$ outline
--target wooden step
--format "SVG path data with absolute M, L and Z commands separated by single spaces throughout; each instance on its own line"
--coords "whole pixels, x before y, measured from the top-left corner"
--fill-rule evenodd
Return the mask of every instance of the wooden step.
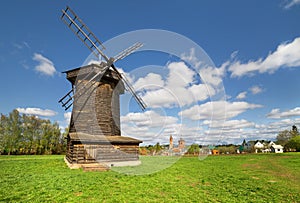
M 96 163 L 92 163 L 94 164 L 83 164 L 81 168 L 84 170 L 82 171 L 106 171 L 110 170 L 110 167 L 104 164 Z

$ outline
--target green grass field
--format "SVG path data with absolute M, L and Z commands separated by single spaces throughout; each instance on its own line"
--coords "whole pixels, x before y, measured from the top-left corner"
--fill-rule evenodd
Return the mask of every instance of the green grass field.
M 0 156 L 0 202 L 7 202 L 300 202 L 300 153 L 287 153 L 285 154 L 266 154 L 210 156 L 201 161 L 196 157 L 184 157 L 168 168 L 148 175 L 139 175 L 135 176 L 117 172 L 113 170 L 106 172 L 85 172 L 79 169 L 71 171 L 65 164 L 62 156 Z M 136 168 L 130 167 L 119 169 L 128 173 L 134 170 L 145 170 L 142 168 L 156 167 L 149 165 L 143 165 Z M 142 157 L 142 160 L 153 159 L 153 157 Z

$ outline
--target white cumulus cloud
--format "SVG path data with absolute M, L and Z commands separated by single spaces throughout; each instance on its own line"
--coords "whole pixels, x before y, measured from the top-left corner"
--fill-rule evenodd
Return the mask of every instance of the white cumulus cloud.
M 65 112 L 64 115 L 65 123 L 68 123 L 66 124 L 70 123 L 71 118 L 71 114 L 73 113 L 69 112 Z
M 276 108 L 277 109 L 272 109 L 270 113 L 267 114 L 267 117 L 270 118 L 278 119 L 283 118 L 298 116 L 300 116 L 300 107 L 296 107 L 296 108 L 285 111 L 280 111 L 280 109 Z
M 195 48 L 191 48 L 190 51 L 190 53 L 185 53 L 181 54 L 181 59 L 190 63 L 196 68 L 200 68 L 201 64 L 202 65 L 201 61 L 198 61 L 200 60 L 196 57 Z
M 199 60 L 196 55 L 194 47 L 193 49 L 192 47 L 189 54 L 185 53 L 181 55 L 181 59 L 190 63 L 197 69 L 201 71 L 199 73 L 201 77 L 205 84 L 207 84 L 211 85 L 215 87 L 219 86 L 222 82 L 222 77 L 224 77 L 226 73 L 226 69 L 225 68 L 228 64 L 229 62 L 224 63 L 221 67 L 217 68 L 217 67 L 208 66 Z
M 247 75 L 252 75 L 256 73 L 273 73 L 280 68 L 296 67 L 300 66 L 300 36 L 291 42 L 286 42 L 279 45 L 276 50 L 270 53 L 265 59 L 261 58 L 256 60 L 251 60 L 246 63 L 242 63 L 241 61 L 236 61 L 231 63 L 227 65 L 228 69 L 231 73 L 231 77 L 241 77 Z
M 152 144 L 157 142 L 161 143 L 168 140 L 168 134 L 169 136 L 171 131 L 173 133 L 178 131 L 178 118 L 176 117 L 170 116 L 163 113 L 151 110 L 146 112 L 136 113 L 129 113 L 125 116 L 121 116 L 121 130 L 123 135 L 137 138 L 143 140 L 144 144 Z
M 252 91 L 250 92 L 255 95 L 260 93 L 264 90 L 262 88 L 256 85 L 254 86 L 253 86 L 248 90 Z
M 123 116 L 121 116 L 121 122 L 130 122 L 134 124 L 135 126 L 142 127 L 146 126 L 149 127 L 160 127 L 165 126 L 171 124 L 173 124 L 177 122 L 178 118 L 170 116 L 162 115 L 154 111 L 151 110 L 149 111 L 138 113 L 128 113 L 127 115 Z
M 222 79 L 225 75 L 226 71 L 226 68 L 227 62 L 223 64 L 222 65 L 222 66 L 218 68 L 209 66 L 201 69 L 200 71 L 200 75 L 203 81 L 207 84 L 209 84 L 216 87 L 222 84 Z
M 142 99 L 144 100 L 148 107 L 152 107 L 154 108 L 161 107 L 172 108 L 170 107 L 186 106 L 198 101 L 203 101 L 207 99 L 211 96 L 215 95 L 216 91 L 211 85 L 207 84 L 203 84 L 196 81 L 197 73 L 189 68 L 184 62 L 174 62 L 167 64 L 168 74 L 163 78 L 160 74 L 150 73 L 143 78 L 139 78 L 134 85 L 135 89 L 143 88 L 147 91 L 142 95 Z
M 221 122 L 216 120 L 212 121 L 210 120 L 205 120 L 203 123 L 207 125 L 209 125 L 210 128 L 215 128 L 223 130 L 227 130 L 238 129 L 248 128 L 255 127 L 255 123 L 248 121 L 244 119 L 240 119 L 242 120 L 227 120 L 223 122 Z
M 40 73 L 44 75 L 51 76 L 53 76 L 56 72 L 56 70 L 52 61 L 40 54 L 36 53 L 34 53 L 33 60 L 38 62 L 38 65 L 35 66 L 35 70 Z
M 289 1 L 285 1 L 284 8 L 287 9 L 288 9 L 296 5 L 299 5 L 300 4 L 300 0 L 287 0 Z
M 51 117 L 57 115 L 57 112 L 56 112 L 52 110 L 47 109 L 35 108 L 17 108 L 17 109 L 20 113 L 32 115 L 47 117 Z
M 133 87 L 136 89 L 140 89 L 141 88 L 147 90 L 159 89 L 164 86 L 164 82 L 161 75 L 153 73 L 148 73 L 146 77 L 142 78 L 139 78 L 135 83 Z
M 186 117 L 192 120 L 214 120 L 214 119 L 218 120 L 222 120 L 229 119 L 235 117 L 244 112 L 251 109 L 261 108 L 263 106 L 258 104 L 253 104 L 245 102 L 231 102 L 233 103 L 226 101 L 210 101 L 212 102 L 203 103 L 205 104 L 196 105 L 188 109 L 182 111 L 177 114 L 180 116 Z
M 242 91 L 244 92 L 239 93 L 236 98 L 237 99 L 245 99 L 247 95 L 247 91 Z

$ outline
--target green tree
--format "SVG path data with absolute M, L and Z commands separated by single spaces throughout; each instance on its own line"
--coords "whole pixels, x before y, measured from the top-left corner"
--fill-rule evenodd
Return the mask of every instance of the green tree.
M 155 151 L 155 153 L 156 153 L 160 152 L 162 149 L 162 147 L 158 141 L 154 147 Z
M 150 155 L 155 155 L 155 146 L 149 145 L 147 146 L 147 150 L 148 150 Z
M 293 124 L 292 129 L 290 132 L 291 132 L 291 136 L 293 137 L 298 136 L 300 135 L 298 131 L 298 128 L 294 125 Z
M 0 154 L 4 153 L 5 149 L 6 142 L 5 137 L 5 131 L 6 127 L 5 127 L 7 119 L 7 117 L 6 116 L 1 114 L 0 117 Z
M 51 136 L 49 149 L 50 149 L 51 154 L 59 154 L 65 151 L 66 150 L 64 150 L 66 146 L 65 145 L 65 141 L 64 136 L 61 132 L 60 127 L 59 129 L 59 125 L 56 121 L 55 123 L 51 125 Z M 65 132 L 66 134 L 66 131 Z
M 198 144 L 193 144 L 189 147 L 188 152 L 189 154 L 193 154 L 194 155 L 199 154 L 200 148 Z
M 43 120 L 40 126 L 41 132 L 41 150 L 40 148 L 41 154 L 51 154 L 51 147 L 53 147 L 51 143 L 52 137 L 52 128 L 51 124 L 49 120 Z
M 286 130 L 279 132 L 279 134 L 277 136 L 277 144 L 283 145 L 283 146 L 288 143 L 288 141 L 293 137 L 293 133 L 292 135 L 291 131 L 287 130 Z
M 42 154 L 43 143 L 42 142 L 42 133 L 41 124 L 42 120 L 34 116 L 32 116 L 30 117 L 31 127 L 30 125 L 31 129 L 32 135 L 31 134 L 33 140 L 32 149 L 31 148 L 32 153 L 37 154 Z
M 54 154 L 61 153 L 65 151 L 65 146 L 64 138 L 60 131 L 58 123 L 51 123 L 50 120 L 44 120 L 31 115 L 24 114 L 21 116 L 17 110 L 14 110 L 7 116 L 1 114 L 0 121 L 0 154 Z
M 13 153 L 18 153 L 18 149 L 20 148 L 19 142 L 21 138 L 22 134 L 21 125 L 22 124 L 21 120 L 21 116 L 20 116 L 18 111 L 17 110 L 13 110 L 9 115 L 7 121 L 6 130 L 5 128 L 6 134 L 5 132 L 6 138 L 6 150 L 8 154 L 9 155 Z
M 296 136 L 290 139 L 289 141 L 285 146 L 286 149 L 291 150 L 289 149 L 294 149 L 299 152 L 300 150 L 300 136 L 298 136 L 300 135 Z
M 37 118 L 34 116 L 29 116 L 25 114 L 23 114 L 22 117 L 23 122 L 22 127 L 23 134 L 21 143 L 22 147 L 21 150 L 23 154 L 32 154 L 33 152 L 33 148 L 35 145 L 34 141 L 35 143 L 34 137 L 36 129 L 35 123 Z
M 229 153 L 232 154 L 236 153 L 236 146 L 232 145 L 227 145 L 229 146 L 218 146 L 218 149 L 220 153 L 225 154 Z
M 279 133 L 277 137 L 277 144 L 283 145 L 284 146 L 293 138 L 297 136 L 300 136 L 300 135 L 296 126 L 294 124 L 292 127 L 292 130 L 288 131 L 290 130 L 286 130 L 279 132 Z
M 64 139 L 66 138 L 69 133 L 69 126 L 64 129 L 64 133 L 62 135 Z

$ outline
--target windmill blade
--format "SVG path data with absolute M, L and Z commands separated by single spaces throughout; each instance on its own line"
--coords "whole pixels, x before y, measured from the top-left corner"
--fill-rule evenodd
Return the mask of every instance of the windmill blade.
M 115 62 L 122 59 L 136 51 L 138 49 L 142 47 L 143 45 L 142 43 L 138 42 L 134 44 L 128 48 L 118 54 L 114 57 L 114 62 Z
M 87 47 L 97 58 L 98 60 L 101 56 L 107 61 L 110 59 L 97 47 L 101 46 L 103 50 L 105 48 L 103 45 L 98 39 L 91 31 L 76 14 L 71 8 L 67 6 L 66 10 L 62 10 L 62 14 L 61 18 L 62 20 L 74 33 Z
M 132 53 L 136 50 L 143 46 L 143 44 L 138 42 L 124 50 L 118 54 L 114 57 L 112 59 L 112 57 L 108 59 L 107 64 L 108 66 L 112 67 L 112 68 L 117 74 L 120 80 L 123 76 L 122 75 L 116 68 L 113 63 L 115 63 L 115 62 L 124 58 Z
M 129 82 L 127 78 L 126 78 L 124 74 L 122 74 L 122 80 L 124 83 L 126 88 L 132 95 L 136 101 L 143 111 L 145 110 L 147 106 L 146 105 L 144 101 L 142 99 L 136 92 L 133 87 Z
M 111 67 L 112 67 L 112 69 L 116 72 L 120 79 L 122 79 L 123 76 L 120 73 L 116 68 L 113 63 L 115 63 L 117 61 L 122 59 L 131 54 L 138 49 L 143 46 L 143 44 L 139 42 L 138 42 L 134 44 L 121 52 L 114 57 L 113 58 L 109 58 L 107 62 L 107 65 Z
M 59 101 L 66 110 L 73 104 L 73 100 L 76 94 L 77 97 L 82 95 L 81 92 L 84 92 L 91 88 L 95 82 L 94 80 L 99 76 L 105 74 L 106 71 L 111 67 L 117 75 L 119 79 L 123 81 L 128 91 L 130 91 L 133 96 L 142 109 L 143 111 L 146 107 L 146 105 L 139 95 L 135 93 L 133 88 L 128 81 L 125 76 L 120 73 L 116 68 L 113 63 L 124 58 L 144 45 L 141 43 L 136 43 L 130 47 L 121 52 L 113 58 L 108 57 L 101 51 L 106 48 L 103 45 L 98 39 L 91 31 L 76 14 L 71 8 L 67 6 L 65 10 L 62 10 L 62 14 L 61 19 L 74 33 L 87 47 L 97 58 L 103 57 L 107 61 L 105 68 L 97 73 L 86 83 L 80 86 L 81 82 L 85 80 L 83 78 L 76 86 L 80 88 L 76 90 L 75 94 L 73 88 L 62 98 Z M 89 78 L 92 71 L 84 78 Z M 102 50 L 98 48 L 101 46 Z
M 68 93 L 61 98 L 58 102 L 61 103 L 63 108 L 65 108 L 65 112 L 67 110 L 72 106 L 73 103 L 72 99 L 73 101 L 73 97 L 74 89 L 72 88 Z

